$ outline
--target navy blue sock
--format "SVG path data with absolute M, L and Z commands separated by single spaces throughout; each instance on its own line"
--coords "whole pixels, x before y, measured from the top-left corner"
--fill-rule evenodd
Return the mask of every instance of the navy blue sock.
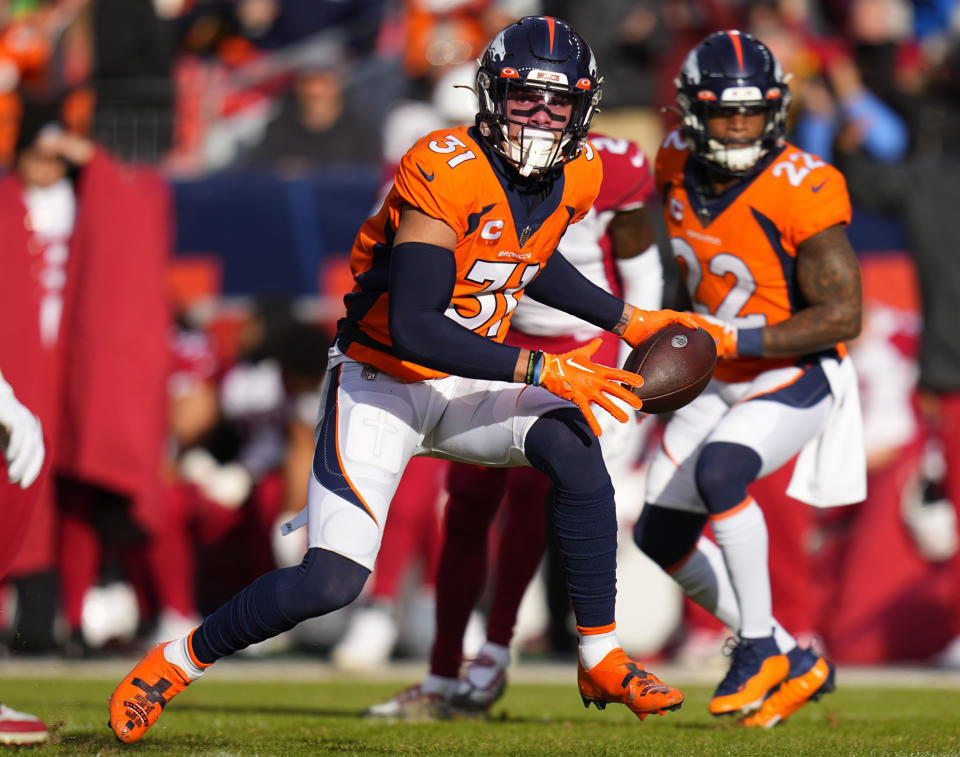
M 675 510 L 646 502 L 634 527 L 633 538 L 640 550 L 665 570 L 669 570 L 695 549 L 707 521 L 707 515 Z
M 532 465 L 549 475 L 555 486 L 554 519 L 558 545 L 567 568 L 569 592 L 578 626 L 597 627 L 612 624 L 615 619 L 617 527 L 613 488 L 601 454 L 599 444 L 579 410 L 572 408 L 552 412 L 539 419 L 531 428 L 525 442 L 525 455 Z
M 338 554 L 318 548 L 311 548 L 300 565 L 271 571 L 255 580 L 206 618 L 192 636 L 192 650 L 200 662 L 209 663 L 290 629 L 302 620 L 328 613 L 347 605 L 358 596 L 370 572 L 363 566 Z

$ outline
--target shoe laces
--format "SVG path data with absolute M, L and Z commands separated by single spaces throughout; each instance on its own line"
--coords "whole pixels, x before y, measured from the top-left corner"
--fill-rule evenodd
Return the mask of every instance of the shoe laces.
M 723 656 L 731 657 L 735 656 L 742 642 L 736 637 L 732 636 L 728 636 L 725 640 L 722 649 Z
M 738 639 L 734 637 L 728 637 L 723 648 L 723 654 L 731 658 L 731 662 L 728 672 L 718 688 L 735 690 L 758 670 L 766 657 L 759 648 L 758 640 L 748 639 Z

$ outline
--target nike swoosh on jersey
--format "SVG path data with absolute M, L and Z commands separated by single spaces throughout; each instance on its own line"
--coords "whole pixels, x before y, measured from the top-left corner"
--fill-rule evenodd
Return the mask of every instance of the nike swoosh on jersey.
M 435 172 L 428 173 L 424 171 L 424 170 L 418 163 L 417 166 L 418 169 L 423 176 L 428 182 L 432 182 L 435 177 Z
M 812 192 L 815 193 L 819 192 L 827 182 L 826 178 L 824 181 L 819 184 L 812 187 L 811 188 Z

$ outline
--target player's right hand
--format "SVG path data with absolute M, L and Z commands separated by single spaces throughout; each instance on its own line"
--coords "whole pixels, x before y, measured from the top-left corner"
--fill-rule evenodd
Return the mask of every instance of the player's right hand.
M 45 454 L 41 424 L 39 419 L 17 400 L 7 386 L 7 392 L 0 393 L 0 445 L 6 460 L 9 481 L 26 489 L 35 481 L 42 467 Z
M 644 310 L 635 307 L 632 312 L 628 323 L 621 337 L 632 347 L 635 347 L 657 331 L 673 323 L 678 323 L 696 329 L 697 325 L 689 313 L 667 310 Z
M 590 406 L 591 401 L 597 403 L 620 422 L 626 422 L 631 417 L 606 395 L 611 395 L 621 399 L 639 411 L 643 401 L 622 384 L 637 388 L 643 384 L 643 378 L 635 373 L 606 366 L 592 362 L 591 357 L 601 345 L 601 339 L 597 338 L 588 344 L 566 353 L 559 355 L 544 353 L 542 366 L 539 376 L 539 384 L 555 395 L 572 402 L 579 407 L 591 428 L 598 437 L 602 434 L 602 430 Z

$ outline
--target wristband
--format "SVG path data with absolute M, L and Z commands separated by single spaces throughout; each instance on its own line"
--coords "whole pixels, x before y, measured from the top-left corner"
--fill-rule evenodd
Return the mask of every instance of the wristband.
M 530 384 L 539 385 L 540 372 L 542 365 L 543 351 L 531 350 L 529 356 L 524 380 L 526 384 Z
M 763 327 L 755 327 L 757 328 L 741 329 L 737 330 L 737 355 L 743 357 L 763 357 Z

